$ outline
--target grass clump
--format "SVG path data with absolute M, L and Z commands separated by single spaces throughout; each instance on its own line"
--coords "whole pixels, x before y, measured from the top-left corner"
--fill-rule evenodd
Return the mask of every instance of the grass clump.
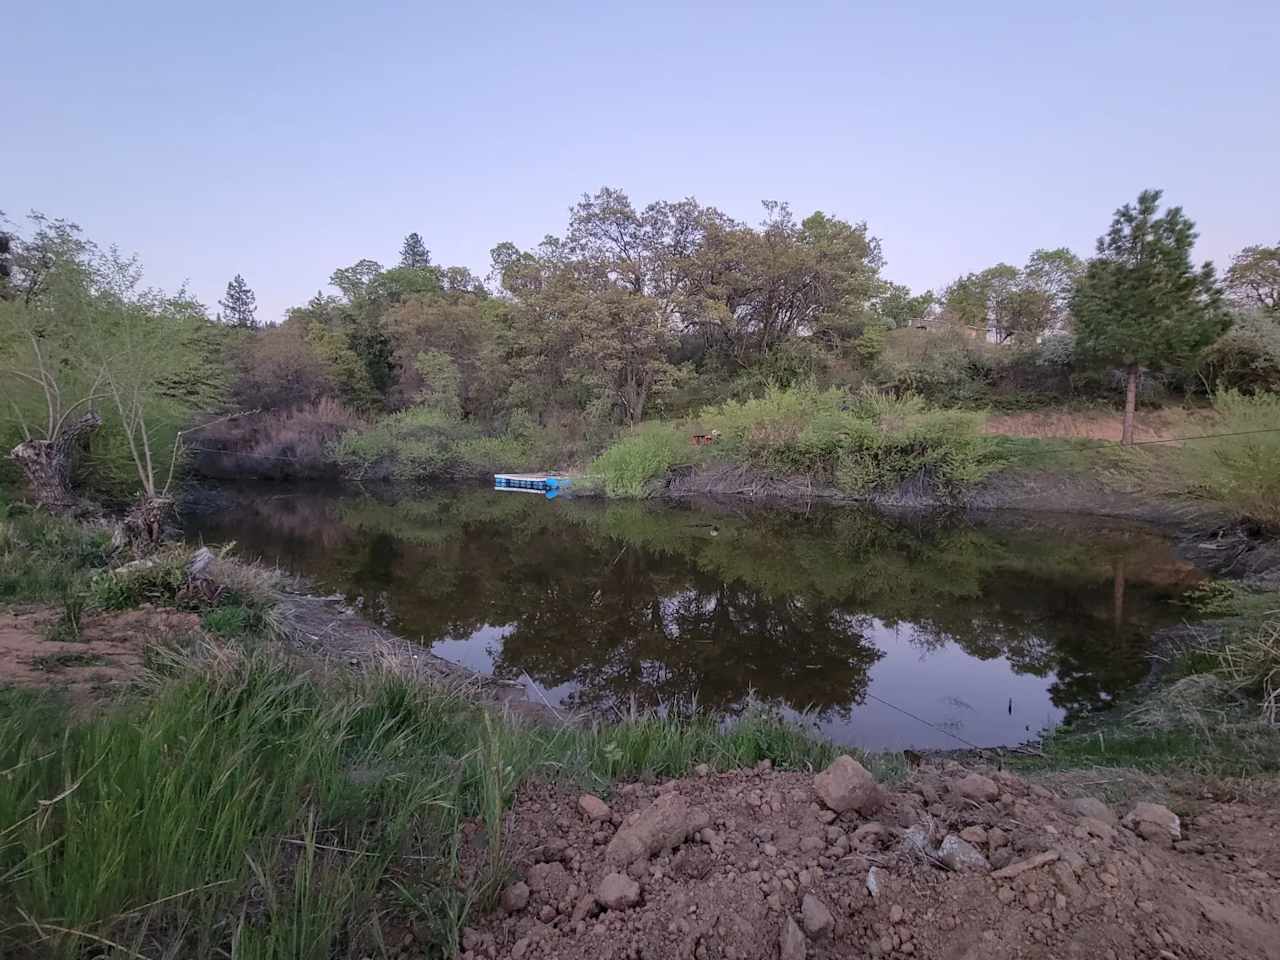
M 56 600 L 77 588 L 87 571 L 107 566 L 110 549 L 110 535 L 108 531 L 42 512 L 14 506 L 7 509 L 7 516 L 0 516 L 0 602 Z
M 597 457 L 588 472 L 599 480 L 607 496 L 639 498 L 650 495 L 673 467 L 690 462 L 694 456 L 689 440 L 677 427 L 663 423 L 648 423 L 635 428 Z
M 412 922 L 426 935 L 428 956 L 454 956 L 470 910 L 488 906 L 509 875 L 507 813 L 515 790 L 526 778 L 567 779 L 604 791 L 611 778 L 679 775 L 698 762 L 733 768 L 769 759 L 782 766 L 812 769 L 829 761 L 832 748 L 765 714 L 752 715 L 725 730 L 709 719 L 682 721 L 647 716 L 596 729 L 516 727 L 493 718 L 468 699 L 389 672 L 315 680 L 282 659 L 207 649 L 195 656 L 159 655 L 148 695 L 105 714 L 76 720 L 55 713 L 48 701 L 0 690 L 0 954 L 74 957 L 91 947 L 144 956 L 325 958 L 384 954 L 384 922 Z M 464 851 L 462 821 L 478 825 L 480 856 Z

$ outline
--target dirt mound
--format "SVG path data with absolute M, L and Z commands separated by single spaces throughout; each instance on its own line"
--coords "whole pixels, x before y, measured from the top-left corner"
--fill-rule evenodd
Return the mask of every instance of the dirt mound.
M 1180 820 L 1165 808 L 1149 804 L 1116 812 L 1095 799 L 1067 801 L 1007 773 L 978 774 L 954 765 L 920 768 L 899 791 L 875 787 L 849 766 L 815 785 L 815 776 L 762 769 L 703 776 L 654 786 L 627 784 L 603 805 L 562 788 L 536 784 L 523 791 L 509 817 L 509 836 L 520 845 L 516 876 L 498 911 L 464 933 L 464 958 L 691 958 L 695 960 L 770 958 L 922 957 L 927 958 L 1280 958 L 1280 813 L 1273 808 L 1209 802 L 1194 818 Z

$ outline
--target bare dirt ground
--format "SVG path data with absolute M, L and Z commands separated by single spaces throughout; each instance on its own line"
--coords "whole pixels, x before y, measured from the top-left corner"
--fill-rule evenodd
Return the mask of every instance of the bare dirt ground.
M 21 687 L 55 687 L 63 689 L 78 704 L 104 696 L 138 677 L 143 665 L 144 652 L 149 645 L 199 633 L 200 624 L 198 616 L 169 609 L 145 608 L 83 617 L 77 640 L 50 638 L 59 614 L 48 607 L 0 608 L 0 684 Z
M 1086 958 L 1090 960 L 1280 958 L 1280 816 L 1275 792 L 1243 802 L 1199 796 L 1176 802 L 1184 814 L 1179 822 L 1165 807 L 1142 809 L 1137 820 L 1096 800 L 1068 800 L 1008 773 L 975 774 L 955 764 L 925 764 L 894 792 L 852 781 L 854 806 L 835 813 L 846 802 L 813 776 L 760 769 L 621 788 L 606 805 L 566 789 L 537 785 L 524 789 L 508 819 L 509 838 L 519 849 L 517 876 L 502 895 L 502 907 L 464 934 L 463 958 L 598 960 L 633 958 L 919 958 Z M 484 856 L 482 829 L 470 832 L 476 858 Z

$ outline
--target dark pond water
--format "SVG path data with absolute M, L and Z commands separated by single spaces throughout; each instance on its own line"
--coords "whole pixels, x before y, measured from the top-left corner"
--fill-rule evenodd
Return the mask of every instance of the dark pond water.
M 1140 525 L 1066 517 L 999 515 L 986 520 L 898 517 L 852 508 L 797 510 L 584 501 L 469 489 L 399 498 L 268 486 L 232 488 L 224 509 L 190 520 L 189 536 L 212 543 L 236 540 L 242 554 L 262 557 L 361 604 L 370 615 L 442 656 L 530 684 L 555 702 L 609 713 L 631 707 L 698 708 L 732 714 L 757 701 L 800 716 L 840 742 L 871 749 L 1010 744 L 1107 701 L 1145 676 L 1149 634 L 1186 616 L 1178 600 L 1199 578 L 1164 536 Z

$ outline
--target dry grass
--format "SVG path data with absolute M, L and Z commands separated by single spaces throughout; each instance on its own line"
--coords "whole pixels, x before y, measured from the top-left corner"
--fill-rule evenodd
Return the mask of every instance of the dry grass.
M 1219 656 L 1224 674 L 1237 688 L 1255 694 L 1259 699 L 1264 720 L 1274 726 L 1280 719 L 1280 611 L 1275 611 L 1272 616 L 1243 631 L 1220 651 Z
M 1123 428 L 1123 413 L 1101 410 L 1092 411 L 1047 410 L 990 416 L 984 428 L 987 434 L 1039 439 L 1060 439 L 1120 441 Z M 1135 423 L 1135 435 L 1138 440 L 1169 440 L 1202 432 L 1207 422 L 1205 414 L 1177 409 L 1165 409 L 1156 411 L 1139 411 Z

